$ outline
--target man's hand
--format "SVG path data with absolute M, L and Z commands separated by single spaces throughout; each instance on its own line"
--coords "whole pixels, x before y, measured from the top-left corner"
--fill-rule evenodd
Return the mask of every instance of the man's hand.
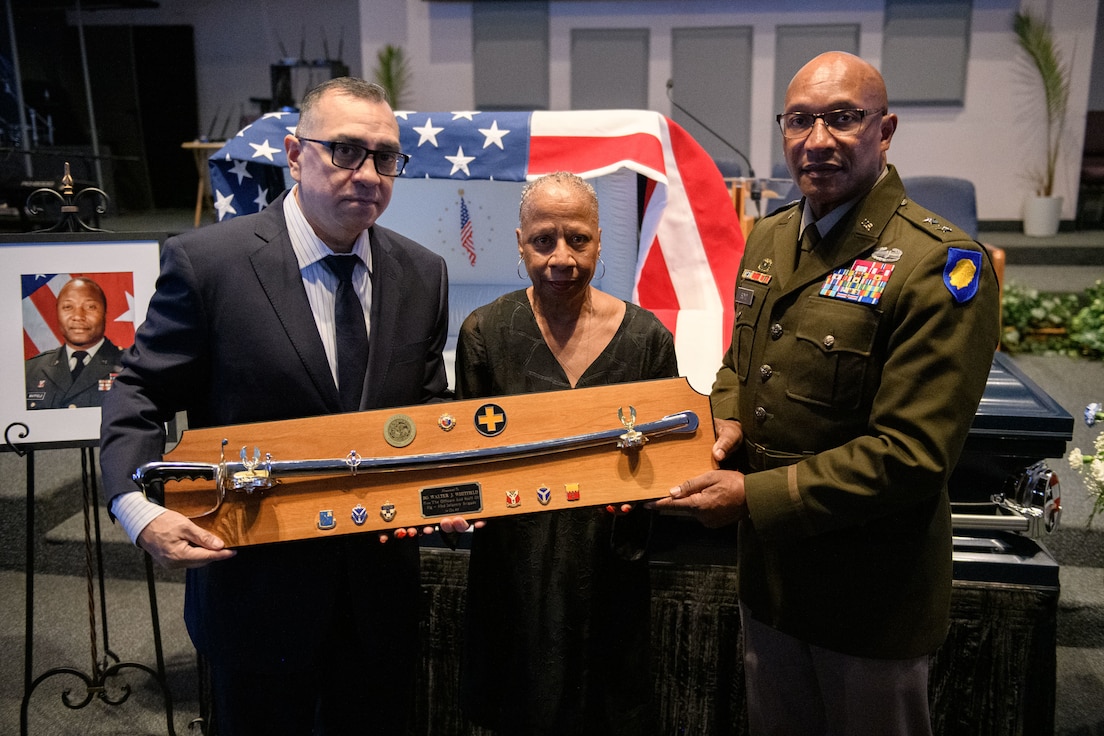
M 706 527 L 715 528 L 734 523 L 748 516 L 744 486 L 744 474 L 736 471 L 714 470 L 685 481 L 678 486 L 670 490 L 670 497 L 654 502 L 653 507 L 660 510 L 679 510 L 688 512 Z
M 731 452 L 743 443 L 742 425 L 739 421 L 714 418 L 715 431 L 717 438 L 712 450 L 714 458 L 718 463 L 725 460 Z
M 137 540 L 138 546 L 150 554 L 155 562 L 165 568 L 173 569 L 202 567 L 212 562 L 229 559 L 237 553 L 233 550 L 226 549 L 223 541 L 215 535 L 200 527 L 178 512 L 166 510 L 147 525 L 139 534 Z

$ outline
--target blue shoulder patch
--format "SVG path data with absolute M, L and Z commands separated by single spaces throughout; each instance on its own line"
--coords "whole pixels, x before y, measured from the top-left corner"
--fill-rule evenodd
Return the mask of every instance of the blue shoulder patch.
M 943 282 L 958 303 L 964 303 L 969 301 L 976 295 L 980 283 L 982 256 L 980 252 L 955 248 L 948 248 L 948 256 L 943 275 Z

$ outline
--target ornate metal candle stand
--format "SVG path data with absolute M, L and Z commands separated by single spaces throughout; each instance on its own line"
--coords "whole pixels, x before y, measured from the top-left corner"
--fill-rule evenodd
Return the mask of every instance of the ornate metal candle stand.
M 81 202 L 90 201 L 98 223 L 98 217 L 106 212 L 109 198 L 105 192 L 95 187 L 88 187 L 74 194 L 73 181 L 69 162 L 65 162 L 60 192 L 49 188 L 40 188 L 35 190 L 28 196 L 25 207 L 29 216 L 37 216 L 46 213 L 48 203 L 60 203 L 60 215 L 58 221 L 52 226 L 34 232 L 105 232 L 101 228 L 95 227 L 84 221 L 80 215 Z

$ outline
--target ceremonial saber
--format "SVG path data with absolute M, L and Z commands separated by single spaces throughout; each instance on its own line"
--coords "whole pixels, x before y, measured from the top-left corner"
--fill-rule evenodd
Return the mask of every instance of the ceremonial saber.
M 699 425 L 699 418 L 694 411 L 682 411 L 642 425 L 635 425 L 635 409 L 630 407 L 630 418 L 626 419 L 619 408 L 618 414 L 623 424 L 622 428 L 587 433 L 566 437 L 495 447 L 388 457 L 364 458 L 353 449 L 346 457 L 335 459 L 276 461 L 269 455 L 261 462 L 259 448 L 254 448 L 253 460 L 247 459 L 245 446 L 241 451 L 242 462 L 229 464 L 223 459 L 218 463 L 178 462 L 162 461 L 146 463 L 136 470 L 132 478 L 145 494 L 156 485 L 166 481 L 199 480 L 214 481 L 219 492 L 216 505 L 200 517 L 218 511 L 228 489 L 249 493 L 274 487 L 281 477 L 356 475 L 360 472 L 381 472 L 441 468 L 500 459 L 512 459 L 592 447 L 614 440 L 619 448 L 633 451 L 641 448 L 650 438 L 671 433 L 694 433 Z

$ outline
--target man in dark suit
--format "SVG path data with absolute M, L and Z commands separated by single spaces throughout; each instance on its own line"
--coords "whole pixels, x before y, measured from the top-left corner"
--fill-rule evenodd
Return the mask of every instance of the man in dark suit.
M 297 131 L 283 141 L 295 186 L 262 212 L 172 238 L 165 243 L 156 292 L 103 412 L 101 463 L 110 506 L 136 542 L 161 564 L 188 569 L 185 617 L 192 640 L 211 665 L 214 716 L 220 736 L 290 734 L 402 733 L 412 703 L 420 609 L 417 540 L 399 538 L 384 544 L 371 534 L 227 550 L 222 541 L 176 513 L 145 500 L 129 479 L 136 467 L 163 456 L 163 423 L 183 409 L 191 427 L 284 419 L 427 402 L 447 393 L 443 353 L 447 323 L 447 276 L 444 260 L 412 241 L 374 224 L 390 201 L 394 179 L 405 165 L 396 119 L 380 87 L 344 77 L 324 83 L 304 97 Z M 361 340 L 368 334 L 367 365 L 350 372 L 345 349 L 358 341 L 347 330 L 349 286 L 353 286 Z M 341 277 L 333 259 L 345 259 L 352 273 Z
M 752 734 L 931 734 L 927 688 L 929 655 L 943 642 L 949 625 L 952 572 L 952 533 L 947 486 L 985 386 L 999 334 L 997 277 L 983 248 L 958 228 L 912 202 L 886 157 L 898 118 L 888 111 L 885 83 L 875 68 L 853 55 L 834 52 L 813 59 L 791 80 L 779 120 L 788 167 L 804 198 L 757 223 L 748 240 L 737 285 L 732 339 L 711 394 L 717 432 L 714 457 L 736 465 L 685 481 L 657 506 L 686 508 L 711 527 L 738 522 L 739 595 L 744 632 L 749 720 Z
M 25 362 L 25 378 L 28 409 L 51 409 L 101 406 L 106 392 L 110 390 L 114 375 L 120 371 L 121 350 L 104 336 L 107 306 L 103 289 L 92 279 L 80 277 L 69 280 L 61 289 L 57 298 L 57 323 L 65 343 L 54 349 L 45 351 Z

